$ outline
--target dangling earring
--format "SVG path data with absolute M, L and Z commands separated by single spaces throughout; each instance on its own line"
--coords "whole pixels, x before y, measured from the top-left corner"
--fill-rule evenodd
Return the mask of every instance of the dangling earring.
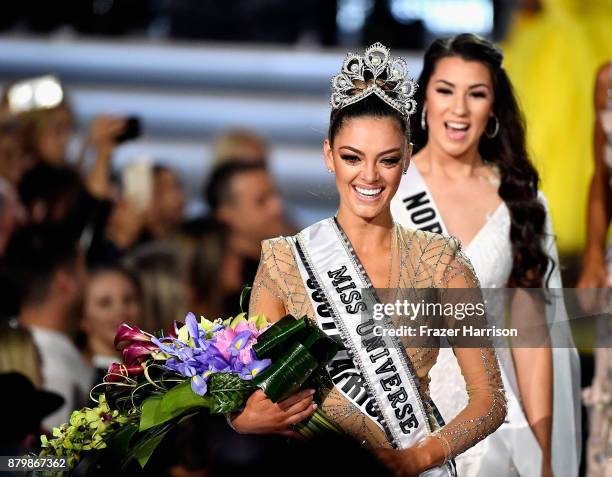
M 489 133 L 485 127 L 485 135 L 490 139 L 492 139 L 496 137 L 498 133 L 500 128 L 500 124 L 498 118 L 494 115 L 493 116 L 495 123 L 494 129 L 492 133 Z
M 427 105 L 424 105 L 422 111 L 420 124 L 423 131 L 425 131 L 427 128 L 426 117 Z
M 334 173 L 333 169 L 329 168 L 327 170 L 328 173 L 332 173 L 332 174 Z

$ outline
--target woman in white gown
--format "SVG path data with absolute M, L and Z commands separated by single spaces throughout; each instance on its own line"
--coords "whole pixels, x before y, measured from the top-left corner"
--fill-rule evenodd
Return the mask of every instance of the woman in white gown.
M 474 35 L 464 34 L 448 39 L 435 41 L 426 53 L 423 71 L 419 80 L 418 101 L 421 122 L 413 128 L 413 140 L 418 151 L 392 203 L 393 218 L 402 225 L 458 236 L 484 290 L 502 288 L 561 288 L 556 245 L 544 197 L 537 191 L 538 176 L 527 156 L 522 118 L 509 81 L 502 67 L 502 53 L 490 43 Z M 577 475 L 579 462 L 578 363 L 563 304 L 557 297 L 544 307 L 546 321 L 556 323 L 551 332 L 552 346 L 510 350 L 506 345 L 497 349 L 508 399 L 508 416 L 505 423 L 492 435 L 457 458 L 458 476 L 520 475 L 524 477 L 538 475 L 571 477 Z M 431 375 L 431 396 L 445 420 L 451 419 L 468 402 L 470 391 L 466 387 L 452 349 L 442 349 Z M 500 293 L 488 293 L 487 312 L 491 319 L 502 319 L 507 299 Z

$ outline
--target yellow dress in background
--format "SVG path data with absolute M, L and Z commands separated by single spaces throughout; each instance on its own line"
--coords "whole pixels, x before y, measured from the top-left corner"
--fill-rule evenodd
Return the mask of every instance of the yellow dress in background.
M 561 253 L 575 253 L 582 249 L 585 237 L 588 188 L 593 170 L 593 148 L 592 144 L 594 115 L 593 100 L 595 77 L 598 66 L 612 57 L 612 0 L 541 0 L 542 10 L 533 15 L 519 14 L 503 47 L 506 59 L 504 65 L 513 83 L 526 116 L 529 150 L 542 178 L 542 188 L 548 199 Z

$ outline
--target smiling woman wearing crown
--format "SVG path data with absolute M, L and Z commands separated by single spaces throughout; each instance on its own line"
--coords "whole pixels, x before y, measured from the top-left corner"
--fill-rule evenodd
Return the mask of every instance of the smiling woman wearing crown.
M 379 457 L 398 475 L 417 475 L 430 468 L 429 476 L 454 476 L 453 458 L 491 433 L 503 422 L 506 412 L 505 397 L 495 352 L 487 347 L 454 347 L 456 355 L 470 393 L 470 400 L 463 410 L 446 425 L 437 422 L 428 395 L 428 374 L 438 355 L 438 347 L 403 347 L 389 338 L 384 349 L 360 345 L 360 313 L 368 309 L 366 294 L 377 289 L 409 290 L 439 288 L 478 289 L 477 280 L 456 239 L 429 232 L 408 230 L 394 223 L 390 211 L 390 203 L 409 164 L 411 147 L 408 141 L 408 117 L 417 107 L 412 97 L 416 85 L 408 79 L 406 61 L 389 57 L 389 49 L 378 43 L 368 48 L 363 56 L 348 54 L 341 71 L 332 79 L 331 116 L 328 136 L 322 147 L 328 172 L 335 174 L 340 200 L 337 216 L 314 224 L 293 237 L 278 237 L 264 242 L 259 270 L 254 284 L 250 307 L 250 314 L 265 314 L 270 321 L 276 321 L 287 314 L 310 317 L 329 335 L 343 342 L 344 348 L 328 366 L 328 387 L 320 403 L 321 408 L 339 428 L 377 451 Z M 232 417 L 232 424 L 238 432 L 291 434 L 291 425 L 301 421 L 315 411 L 311 393 L 307 389 L 275 405 L 260 390 L 252 395 L 243 411 Z

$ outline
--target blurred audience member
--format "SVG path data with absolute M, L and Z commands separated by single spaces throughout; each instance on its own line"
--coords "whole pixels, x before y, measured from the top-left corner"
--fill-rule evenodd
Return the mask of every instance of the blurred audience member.
M 189 270 L 192 292 L 192 298 L 189 310 L 193 312 L 198 316 L 204 316 L 211 320 L 221 317 L 225 318 L 235 314 L 239 306 L 239 302 L 228 303 L 228 299 L 233 299 L 243 289 L 241 261 L 235 254 L 231 253 L 229 241 L 229 231 L 226 225 L 210 219 L 201 219 L 190 223 L 185 228 L 190 238 L 189 242 L 192 249 Z
M 95 370 L 94 384 L 101 382 L 111 363 L 120 361 L 120 353 L 115 350 L 114 340 L 118 327 L 123 323 L 138 326 L 141 315 L 140 294 L 134 278 L 126 271 L 118 267 L 105 267 L 90 272 L 84 294 L 81 327 L 86 336 L 86 346 L 84 352 L 84 357 Z
M 85 193 L 80 176 L 73 170 L 68 167 L 44 164 L 39 164 L 25 174 L 19 186 L 19 192 L 21 200 L 26 209 L 28 221 L 32 223 L 40 223 L 51 220 L 56 221 L 66 220 L 72 211 L 76 210 Z
M 141 293 L 142 303 L 142 313 L 139 321 L 142 328 L 147 331 L 152 333 L 160 331 L 167 333 L 174 320 L 184 320 L 190 298 L 190 290 L 186 260 L 178 247 L 170 243 L 154 242 L 136 248 L 125 257 L 124 262 L 127 269 L 135 278 Z
M 0 406 L 5 410 L 3 418 L 3 430 L 0 434 L 0 454 L 7 456 L 20 456 L 30 452 L 39 452 L 39 437 L 41 433 L 41 420 L 60 407 L 63 401 L 62 397 L 55 393 L 38 390 L 26 376 L 16 372 L 0 373 Z M 23 475 L 22 471 L 14 474 L 2 474 L 7 475 Z
M 11 114 L 17 115 L 23 127 L 23 135 L 26 152 L 34 161 L 57 165 L 66 164 L 68 147 L 75 130 L 75 119 L 63 84 L 54 76 L 48 75 L 17 81 L 7 86 L 3 93 L 2 100 L 2 107 Z M 124 130 L 126 123 L 125 119 L 111 116 L 100 116 L 93 119 L 84 147 L 94 146 L 98 155 L 98 161 L 103 163 L 109 158 L 117 138 Z
M 130 180 L 136 183 L 129 185 L 123 184 L 122 194 L 115 197 L 114 207 L 109 217 L 106 232 L 107 246 L 106 255 L 109 260 L 113 261 L 134 247 L 156 240 L 164 240 L 168 241 L 177 239 L 180 235 L 186 198 L 176 173 L 171 169 L 162 165 L 148 166 L 144 164 L 131 164 L 136 167 L 130 172 Z
M 109 216 L 105 232 L 106 244 L 105 251 L 102 258 L 102 263 L 115 263 L 120 260 L 121 256 L 127 251 L 139 242 L 145 229 L 147 217 L 146 212 L 140 210 L 123 197 L 118 197 Z
M 83 258 L 70 234 L 56 224 L 38 224 L 18 230 L 13 236 L 6 251 L 8 269 L 17 282 L 20 292 L 20 308 L 18 318 L 19 323 L 31 330 L 42 360 L 42 372 L 45 389 L 59 393 L 65 400 L 64 406 L 46 419 L 45 424 L 48 429 L 68 420 L 71 411 L 85 404 L 91 381 L 91 374 L 69 335 L 76 330 L 75 309 L 80 299 L 86 272 Z
M 0 177 L 9 182 L 13 187 L 17 187 L 24 173 L 31 165 L 29 158 L 26 156 L 23 145 L 23 131 L 19 122 L 13 115 L 4 115 L 0 117 Z
M 25 174 L 19 186 L 19 193 L 22 202 L 25 207 L 28 223 L 42 223 L 47 221 L 62 222 L 72 229 L 73 233 L 83 236 L 88 262 L 94 262 L 105 233 L 106 225 L 113 204 L 109 201 L 96 198 L 87 191 L 79 174 L 70 167 L 45 164 L 38 164 Z
M 66 163 L 66 153 L 75 125 L 74 117 L 66 99 L 55 107 L 47 109 L 37 109 L 21 112 L 19 116 L 24 128 L 24 144 L 28 155 L 36 162 L 41 162 L 49 164 L 61 165 Z
M 2 290 L 2 299 L 0 299 L 0 319 L 14 317 L 18 312 L 19 304 L 15 286 L 5 262 L 5 252 L 11 237 L 14 232 L 25 220 L 25 213 L 23 208 L 12 185 L 3 178 L 0 177 L 0 290 Z
M 588 208 L 587 240 L 583 258 L 582 272 L 577 284 L 577 288 L 605 288 L 612 287 L 612 247 L 608 251 L 609 257 L 606 257 L 607 235 L 612 216 L 612 105 L 612 60 L 599 68 L 597 76 L 594 95 L 595 116 L 594 133 L 594 155 L 595 169 L 590 184 Z
M 599 300 L 610 305 L 610 288 L 612 288 L 612 243 L 605 244 L 612 214 L 612 60 L 599 67 L 596 80 L 594 99 L 595 112 L 594 143 L 595 170 L 590 185 L 588 208 L 587 242 L 583 258 L 583 268 L 577 287 L 605 290 L 591 290 L 590 299 L 582 299 L 588 310 L 596 309 Z M 610 345 L 612 334 L 612 325 L 609 318 L 599 320 L 596 328 L 597 342 L 594 350 L 595 368 L 592 383 L 583 393 L 585 404 L 590 407 L 589 433 L 584 460 L 586 464 L 586 476 L 593 477 L 612 475 L 612 399 L 612 349 Z
M 120 136 L 125 130 L 127 122 L 125 118 L 113 116 L 97 116 L 92 122 L 85 142 L 83 146 L 83 150 L 77 164 L 79 171 L 83 168 L 86 152 L 90 147 L 95 150 L 96 158 L 94 163 L 87 175 L 86 180 L 86 185 L 88 190 L 94 197 L 103 198 L 108 198 L 111 193 L 111 186 L 110 182 L 111 172 L 111 164 L 112 154 L 119 141 Z
M 186 202 L 186 198 L 181 186 L 179 179 L 174 171 L 168 167 L 161 165 L 157 165 L 153 167 L 153 188 L 151 198 L 151 203 L 148 211 L 149 217 L 148 231 L 153 238 L 157 240 L 164 240 L 175 238 L 179 231 L 182 223 L 184 210 Z
M 228 131 L 217 137 L 214 143 L 213 158 L 213 163 L 216 165 L 227 162 L 237 161 L 246 162 L 266 162 L 268 158 L 268 146 L 262 137 L 251 131 L 244 129 L 235 129 Z
M 16 228 L 24 222 L 25 218 L 25 212 L 12 185 L 4 179 L 0 177 L 0 258 L 4 255 L 5 249 L 12 234 Z
M 261 241 L 284 233 L 283 208 L 281 198 L 268 170 L 263 162 L 228 162 L 219 165 L 213 170 L 205 190 L 205 198 L 208 203 L 213 217 L 229 227 L 229 241 L 232 252 L 241 258 L 243 265 L 243 283 L 253 284 L 261 252 Z
M 36 388 L 43 388 L 42 363 L 40 355 L 33 338 L 32 334 L 28 328 L 21 326 L 14 320 L 9 323 L 3 323 L 0 327 L 0 373 L 18 372 L 28 378 Z

